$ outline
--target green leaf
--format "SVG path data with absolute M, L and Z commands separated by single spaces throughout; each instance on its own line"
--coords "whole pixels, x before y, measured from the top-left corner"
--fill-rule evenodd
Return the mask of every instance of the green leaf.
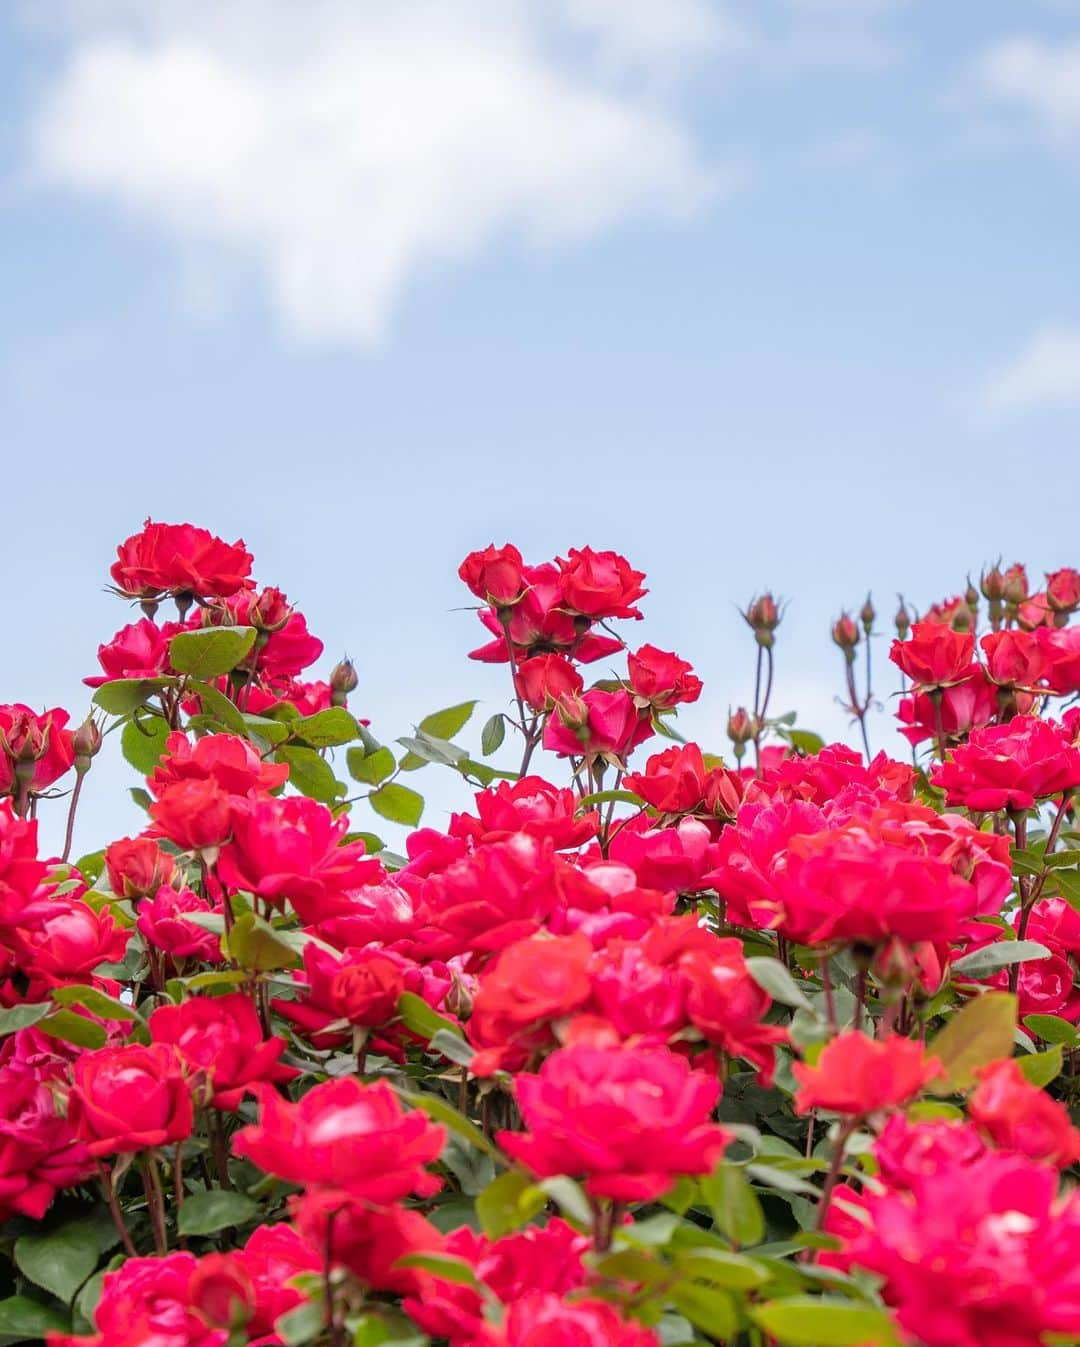
M 1063 1018 L 1053 1015 L 1034 1014 L 1024 1017 L 1023 1026 L 1036 1037 L 1048 1043 L 1059 1044 L 1069 1047 L 1076 1046 L 1080 1037 L 1076 1027 Z
M 418 1267 L 446 1281 L 464 1285 L 477 1286 L 477 1279 L 472 1267 L 465 1259 L 450 1255 L 417 1253 L 408 1255 L 397 1260 L 393 1267 Z
M 713 1216 L 716 1228 L 735 1244 L 744 1247 L 759 1244 L 764 1237 L 765 1229 L 764 1217 L 760 1203 L 740 1166 L 724 1162 L 712 1174 L 700 1180 L 700 1191 Z
M 714 1339 L 726 1341 L 735 1336 L 738 1326 L 738 1317 L 732 1297 L 724 1291 L 694 1282 L 680 1282 L 669 1291 L 669 1299 L 676 1309 L 692 1324 Z
M 763 956 L 754 956 L 746 960 L 748 970 L 755 982 L 777 1002 L 786 1006 L 814 1013 L 812 1004 L 804 993 L 800 990 L 786 966 L 777 959 Z
M 423 763 L 434 763 L 447 766 L 455 767 L 468 758 L 467 751 L 453 744 L 418 731 L 415 737 L 401 737 L 396 741 L 408 750 L 406 757 L 419 759 Z M 412 770 L 408 766 L 403 770 Z
M 442 1123 L 458 1136 L 468 1141 L 493 1158 L 502 1160 L 502 1155 L 497 1146 L 487 1138 L 483 1131 L 441 1097 L 427 1093 L 399 1090 L 402 1099 L 411 1106 L 419 1109 L 435 1120 Z
M 554 1176 L 540 1181 L 537 1186 L 555 1202 L 564 1216 L 584 1227 L 590 1225 L 592 1218 L 592 1211 L 589 1200 L 580 1184 L 569 1176 Z
M 441 1030 L 457 1035 L 457 1026 L 451 1021 L 446 1019 L 433 1010 L 423 998 L 411 992 L 403 992 L 398 1003 L 398 1013 L 408 1029 L 429 1041 Z
M 1080 872 L 1072 870 L 1054 871 L 1053 882 L 1061 896 L 1074 908 L 1080 909 Z
M 314 749 L 302 746 L 282 745 L 275 750 L 275 761 L 287 763 L 289 767 L 289 783 L 304 795 L 326 804 L 333 804 L 345 793 L 345 787 L 338 782 L 331 767 Z
M 17 1005 L 9 1009 L 0 1008 L 0 1038 L 36 1024 L 53 1010 L 51 1003 L 28 1003 Z
M 798 1347 L 881 1347 L 897 1342 L 893 1320 L 885 1310 L 833 1297 L 815 1297 L 803 1295 L 749 1309 L 750 1316 L 765 1332 L 782 1343 Z
M 314 748 L 334 747 L 350 743 L 358 737 L 357 720 L 344 708 L 332 707 L 291 722 L 289 727 L 292 737 L 300 739 Z
M 423 812 L 424 802 L 421 795 L 407 787 L 391 782 L 379 788 L 368 797 L 370 803 L 375 812 L 391 821 L 414 828 L 419 822 Z
M 469 1067 L 475 1055 L 475 1049 L 454 1030 L 440 1029 L 430 1038 L 430 1046 L 433 1051 L 440 1053 L 455 1064 Z
M 1061 1073 L 1063 1066 L 1063 1050 L 1061 1044 L 1055 1044 L 1046 1051 L 1029 1054 L 1017 1058 L 1017 1063 L 1026 1080 L 1032 1085 L 1041 1088 L 1053 1081 Z
M 303 960 L 292 944 L 288 943 L 268 922 L 253 912 L 247 912 L 236 919 L 227 942 L 230 953 L 242 969 L 259 972 L 277 970 L 299 966 Z
M 177 1219 L 177 1227 L 180 1234 L 202 1236 L 211 1235 L 230 1227 L 243 1225 L 258 1215 L 259 1207 L 252 1199 L 238 1192 L 219 1189 L 214 1189 L 187 1195 Z
M 14 1244 L 14 1260 L 20 1271 L 32 1282 L 50 1292 L 65 1304 L 69 1304 L 80 1287 L 95 1270 L 100 1254 L 98 1235 L 91 1225 L 72 1222 L 48 1233 L 23 1235 Z
M 43 1304 L 21 1295 L 15 1295 L 0 1301 L 0 1339 L 15 1342 L 43 1342 L 47 1331 L 65 1332 L 69 1327 L 68 1317 L 57 1306 Z
M 1006 939 L 986 946 L 955 961 L 951 966 L 952 973 L 966 978 L 981 979 L 1005 967 L 1022 962 L 1045 959 L 1050 956 L 1050 949 L 1036 941 Z
M 613 802 L 622 802 L 637 805 L 642 805 L 643 801 L 631 791 L 619 789 L 612 789 L 594 792 L 582 797 L 579 802 L 580 808 L 588 808 L 595 805 Z
M 421 720 L 418 728 L 426 734 L 442 740 L 451 740 L 469 721 L 477 704 L 474 699 L 433 713 Z
M 809 730 L 792 728 L 785 730 L 781 729 L 779 733 L 797 752 L 807 755 L 815 754 L 825 747 L 825 740 L 818 734 Z
M 257 633 L 254 627 L 223 627 L 204 628 L 178 634 L 169 642 L 169 660 L 172 667 L 178 674 L 187 674 L 203 682 L 229 673 L 243 661 L 254 645 Z
M 107 1036 L 105 1028 L 96 1022 L 65 1008 L 40 1021 L 39 1030 L 53 1037 L 84 1047 L 95 1049 L 104 1046 Z
M 114 680 L 96 689 L 92 698 L 93 704 L 112 715 L 126 716 L 147 702 L 149 698 L 164 687 L 173 685 L 176 680 L 165 678 L 154 679 L 132 680 L 126 679 Z
M 755 1287 L 770 1279 L 770 1273 L 758 1263 L 744 1255 L 708 1247 L 699 1247 L 678 1253 L 676 1257 L 676 1266 L 679 1271 L 691 1277 L 723 1288 L 740 1290 Z
M 475 1200 L 475 1208 L 484 1233 L 490 1238 L 496 1239 L 526 1224 L 542 1211 L 547 1201 L 546 1195 L 538 1188 L 533 1180 L 521 1171 L 512 1169 L 498 1176 L 479 1193 Z
M 127 762 L 143 775 L 148 776 L 156 767 L 165 749 L 165 742 L 171 731 L 167 723 L 163 718 L 155 716 L 129 720 L 121 731 L 121 746 L 123 755 Z
M 932 1083 L 929 1087 L 933 1092 L 945 1094 L 966 1089 L 973 1084 L 977 1069 L 993 1061 L 1011 1056 L 1017 1022 L 1017 997 L 1006 992 L 989 992 L 976 997 L 956 1012 L 928 1046 L 927 1054 L 941 1058 L 946 1074 L 944 1082 Z
M 349 748 L 346 757 L 348 770 L 353 779 L 364 784 L 376 785 L 394 773 L 396 763 L 394 755 L 389 748 L 382 746 L 369 753 L 359 748 Z
M 100 1018 L 115 1021 L 130 1021 L 145 1023 L 143 1018 L 135 1008 L 122 1002 L 91 986 L 69 985 L 56 988 L 51 993 L 54 1003 L 62 1006 L 81 1005 Z
M 481 748 L 484 755 L 489 756 L 497 751 L 504 741 L 505 735 L 505 719 L 503 713 L 497 713 L 489 718 L 485 723 L 481 732 Z
M 198 696 L 204 714 L 217 720 L 230 732 L 242 737 L 248 737 L 248 726 L 244 715 L 229 698 L 213 685 L 200 681 L 190 680 L 187 686 L 187 691 Z

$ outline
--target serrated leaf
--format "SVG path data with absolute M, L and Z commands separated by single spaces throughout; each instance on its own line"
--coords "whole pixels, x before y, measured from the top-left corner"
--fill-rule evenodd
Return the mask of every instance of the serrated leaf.
M 432 763 L 454 767 L 468 757 L 467 751 L 453 744 L 418 731 L 417 736 L 402 736 L 396 741 L 407 750 L 406 757 L 419 759 L 422 763 Z M 403 770 L 412 770 L 402 762 Z
M 217 688 L 205 682 L 190 680 L 187 686 L 187 692 L 197 695 L 201 704 L 203 713 L 217 720 L 230 732 L 247 738 L 248 728 L 244 714 L 236 707 L 234 703 Z
M 497 713 L 489 718 L 485 723 L 481 732 L 481 748 L 484 755 L 489 756 L 497 751 L 504 741 L 505 735 L 505 719 L 502 713 Z
M 349 748 L 346 757 L 347 765 L 350 775 L 357 781 L 364 784 L 377 785 L 393 774 L 396 764 L 395 756 L 389 748 L 382 746 L 369 753 L 359 748 Z
M 344 794 L 345 788 L 336 778 L 331 766 L 313 748 L 284 744 L 275 750 L 275 761 L 289 765 L 289 783 L 304 795 L 325 804 L 333 804 Z
M 136 680 L 122 679 L 110 681 L 95 690 L 92 699 L 93 704 L 112 715 L 127 716 L 144 704 L 157 692 L 165 687 L 174 685 L 177 680 L 170 678 Z
M 472 700 L 434 712 L 422 719 L 418 728 L 426 734 L 442 740 L 451 740 L 469 721 L 477 704 L 476 700 Z
M 376 813 L 389 820 L 411 827 L 417 826 L 423 813 L 424 801 L 420 794 L 396 782 L 391 782 L 380 787 L 368 797 L 369 802 Z
M 178 674 L 187 674 L 204 682 L 229 673 L 239 665 L 251 651 L 257 635 L 254 627 L 222 627 L 203 628 L 178 634 L 169 642 L 169 660 L 172 667 Z
M 357 721 L 348 711 L 340 707 L 331 707 L 291 722 L 289 729 L 293 736 L 318 749 L 340 746 L 351 742 L 358 737 Z
M 186 1197 L 177 1220 L 179 1234 L 203 1236 L 215 1234 L 224 1229 L 245 1224 L 258 1215 L 259 1207 L 255 1201 L 241 1193 L 222 1189 L 214 1189 L 191 1194 Z
M 171 731 L 166 721 L 159 716 L 128 720 L 121 733 L 121 748 L 125 760 L 145 777 L 155 769 L 165 749 L 165 742 Z

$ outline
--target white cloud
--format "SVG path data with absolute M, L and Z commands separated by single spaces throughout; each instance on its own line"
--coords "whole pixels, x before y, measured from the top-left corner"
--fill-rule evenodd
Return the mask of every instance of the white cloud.
M 494 241 L 515 235 L 533 246 L 565 245 L 594 236 L 634 216 L 680 219 L 702 208 L 723 187 L 654 78 L 670 93 L 670 75 L 731 38 L 711 0 L 313 0 L 100 0 L 68 10 L 66 60 L 39 106 L 32 130 L 33 168 L 44 182 L 99 197 L 174 236 L 180 256 L 195 245 L 257 262 L 284 327 L 302 338 L 377 343 L 406 287 L 427 267 L 466 260 Z
M 991 376 L 984 385 L 984 404 L 991 412 L 1004 412 L 1044 406 L 1080 403 L 1080 329 L 1061 325 L 1047 325 L 1037 332 L 1014 360 Z
M 1043 41 L 1033 37 L 1018 36 L 1004 40 L 987 49 L 977 61 L 976 76 L 984 92 L 997 100 L 1017 106 L 1034 115 L 1048 131 L 1059 136 L 1070 136 L 1080 132 L 1080 40 L 1057 42 Z

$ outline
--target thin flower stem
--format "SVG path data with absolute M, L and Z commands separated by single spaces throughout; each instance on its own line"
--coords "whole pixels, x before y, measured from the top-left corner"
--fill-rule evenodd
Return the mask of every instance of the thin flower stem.
M 125 1222 L 117 1197 L 111 1172 L 104 1163 L 98 1161 L 97 1166 L 100 1179 L 111 1216 L 126 1253 L 130 1256 L 137 1256 L 137 1251 Z
M 64 863 L 68 862 L 71 852 L 73 842 L 75 819 L 86 771 L 80 771 L 76 768 L 76 779 L 70 800 L 66 825 L 64 845 L 61 858 Z

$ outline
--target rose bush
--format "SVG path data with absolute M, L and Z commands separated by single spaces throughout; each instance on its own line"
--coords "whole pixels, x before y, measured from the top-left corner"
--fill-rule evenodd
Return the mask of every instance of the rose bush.
M 191 524 L 150 523 L 118 547 L 111 588 L 138 611 L 99 647 L 90 717 L 0 704 L 0 1344 L 45 1341 L 53 1347 L 379 1347 L 653 1347 L 714 1342 L 760 1347 L 1031 1347 L 1080 1341 L 1080 1128 L 1080 838 L 1074 804 L 1080 781 L 1080 573 L 1060 567 L 1035 591 L 1018 563 L 915 615 L 901 604 L 890 659 L 911 763 L 870 749 L 877 616 L 870 601 L 832 621 L 846 704 L 864 750 L 824 742 L 771 705 L 785 608 L 764 592 L 743 613 L 752 635 L 754 702 L 728 712 L 729 754 L 681 740 L 673 721 L 704 689 L 686 658 L 623 635 L 642 615 L 646 576 L 617 552 L 583 547 L 533 565 L 511 544 L 474 551 L 459 567 L 488 638 L 471 657 L 507 668 L 506 698 L 472 738 L 473 701 L 429 713 L 411 735 L 386 743 L 349 707 L 360 677 L 348 660 L 312 680 L 324 646 L 279 588 L 257 584 L 251 552 Z M 79 805 L 106 737 L 132 765 L 145 824 L 80 857 L 73 852 Z M 454 772 L 468 792 L 444 829 L 422 826 L 421 770 Z M 63 845 L 56 856 L 38 834 L 47 810 Z

